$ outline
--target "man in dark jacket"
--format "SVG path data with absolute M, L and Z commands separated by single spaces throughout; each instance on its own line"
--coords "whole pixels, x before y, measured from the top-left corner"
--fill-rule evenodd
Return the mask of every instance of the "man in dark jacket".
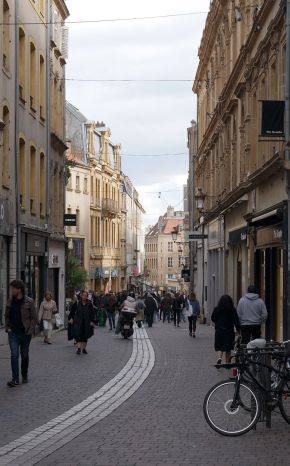
M 26 296 L 25 295 L 25 284 L 19 280 L 15 280 L 10 283 L 11 298 L 7 304 L 5 314 L 5 329 L 8 334 L 11 356 L 12 379 L 6 384 L 10 387 L 16 387 L 19 383 L 19 350 L 21 357 L 21 365 L 22 383 L 28 383 L 29 349 L 32 336 L 37 320 L 37 314 L 33 300 Z
M 180 319 L 181 313 L 183 306 L 183 300 L 182 296 L 178 293 L 177 294 L 176 292 L 175 297 L 173 300 L 172 306 L 174 322 L 174 327 L 177 324 L 178 327 L 180 327 Z
M 158 308 L 157 302 L 156 301 L 150 293 L 147 293 L 145 299 L 144 304 L 145 302 L 145 311 L 146 321 L 148 325 L 148 327 L 152 327 L 155 313 L 157 312 Z

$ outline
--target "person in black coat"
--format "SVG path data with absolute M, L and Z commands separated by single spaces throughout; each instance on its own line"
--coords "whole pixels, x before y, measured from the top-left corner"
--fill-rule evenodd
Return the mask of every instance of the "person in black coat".
M 146 321 L 148 325 L 148 327 L 152 327 L 155 313 L 157 312 L 158 308 L 157 302 L 156 301 L 150 293 L 147 293 L 145 297 L 144 304 L 145 302 L 145 311 Z
M 95 315 L 93 306 L 92 302 L 88 298 L 88 291 L 82 291 L 81 295 L 80 300 L 76 302 L 72 305 L 70 313 L 68 318 L 69 320 L 69 324 L 72 325 L 72 333 L 77 343 L 77 354 L 80 355 L 82 351 L 82 354 L 87 354 L 86 348 L 88 339 L 93 336 L 94 322 Z
M 226 362 L 229 363 L 231 356 L 231 351 L 234 347 L 235 335 L 235 328 L 238 332 L 240 329 L 240 325 L 238 315 L 233 302 L 232 298 L 228 295 L 223 295 L 220 299 L 218 305 L 214 310 L 212 314 L 211 319 L 215 325 L 215 350 L 218 354 L 218 359 L 217 364 L 221 364 L 224 353 L 225 353 Z

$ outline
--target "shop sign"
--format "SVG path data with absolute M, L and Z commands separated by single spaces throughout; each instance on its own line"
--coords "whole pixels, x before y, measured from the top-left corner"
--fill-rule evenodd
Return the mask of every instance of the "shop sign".
M 77 218 L 76 214 L 65 214 L 64 217 L 64 226 L 75 227 L 77 226 Z
M 283 243 L 283 231 L 282 227 L 278 225 L 279 226 L 276 226 L 260 229 L 257 230 L 256 246 L 259 247 L 265 247 L 277 244 L 279 244 Z
M 13 225 L 11 225 L 11 207 L 8 200 L 2 199 L 0 197 L 0 234 L 6 236 L 13 236 Z
M 248 228 L 246 227 L 239 229 L 229 232 L 229 237 L 228 244 L 231 245 L 236 245 L 241 243 L 247 241 L 248 233 Z
M 58 266 L 59 264 L 59 256 L 55 254 L 52 254 L 51 257 L 51 265 L 54 266 Z
M 42 237 L 34 235 L 29 235 L 28 233 L 27 238 L 27 253 L 33 255 L 44 255 L 46 251 L 46 241 L 45 237 Z

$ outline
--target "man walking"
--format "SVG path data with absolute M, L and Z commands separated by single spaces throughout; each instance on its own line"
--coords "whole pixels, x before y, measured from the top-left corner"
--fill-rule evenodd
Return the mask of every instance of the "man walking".
M 19 383 L 19 350 L 21 357 L 21 365 L 22 383 L 28 383 L 29 347 L 34 329 L 37 322 L 37 314 L 33 300 L 26 296 L 25 295 L 25 284 L 20 280 L 15 280 L 10 283 L 11 298 L 7 304 L 5 314 L 5 328 L 8 335 L 11 354 L 11 359 L 12 379 L 6 384 L 10 387 L 16 387 Z
M 248 292 L 245 296 L 241 298 L 238 304 L 237 311 L 241 325 L 241 329 L 242 343 L 245 344 L 249 343 L 250 341 L 261 337 L 261 324 L 266 321 L 268 315 L 266 307 L 264 301 L 260 298 L 257 290 L 255 286 L 248 286 Z
M 113 292 L 111 290 L 110 292 L 105 298 L 105 299 L 104 303 L 107 314 L 108 319 L 109 321 L 110 331 L 115 330 L 115 315 L 117 304 L 117 300 Z

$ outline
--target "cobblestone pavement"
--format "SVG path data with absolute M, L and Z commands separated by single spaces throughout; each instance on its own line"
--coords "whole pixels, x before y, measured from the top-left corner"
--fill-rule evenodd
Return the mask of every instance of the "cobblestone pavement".
M 216 466 L 288 466 L 290 462 L 290 444 L 289 440 L 290 428 L 279 416 L 274 417 L 272 430 L 268 431 L 264 425 L 259 425 L 257 430 L 237 438 L 224 438 L 213 432 L 206 424 L 203 418 L 202 407 L 203 398 L 208 388 L 226 375 L 217 372 L 212 366 L 215 361 L 213 350 L 213 329 L 203 326 L 198 327 L 198 335 L 196 339 L 191 339 L 184 328 L 177 329 L 167 324 L 158 324 L 148 332 L 155 351 L 155 366 L 148 378 L 132 397 L 106 418 L 46 458 L 38 461 L 39 466 L 153 466 L 185 465 Z M 122 349 L 122 340 L 115 340 L 108 337 L 103 346 L 118 345 Z M 6 408 L 9 413 L 13 408 L 13 395 L 9 393 L 9 402 Z M 62 362 L 58 361 L 54 370 L 58 376 L 58 367 Z M 48 385 L 53 393 L 53 378 Z M 28 412 L 34 412 L 30 403 Z M 23 431 L 32 430 L 29 418 L 29 429 Z M 24 390 L 29 394 L 30 386 Z M 1 429 L 6 428 L 1 421 Z M 18 436 L 13 432 L 12 439 Z

